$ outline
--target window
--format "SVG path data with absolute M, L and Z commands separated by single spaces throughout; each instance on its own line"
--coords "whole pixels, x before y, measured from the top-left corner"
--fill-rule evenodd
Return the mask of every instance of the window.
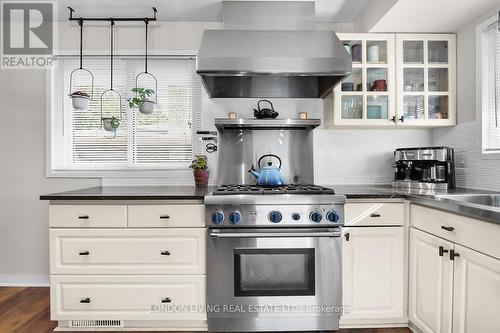
M 135 95 L 130 90 L 135 87 L 136 75 L 144 71 L 144 60 L 139 57 L 116 57 L 114 61 L 113 87 L 121 96 L 121 101 L 117 94 L 106 93 L 103 98 L 102 117 L 120 117 L 120 101 L 122 105 L 121 123 L 115 134 L 104 130 L 101 125 L 101 93 L 110 88 L 110 57 L 93 56 L 84 58 L 84 67 L 94 75 L 94 91 L 89 110 L 73 110 L 71 98 L 68 97 L 71 71 L 79 67 L 79 60 L 75 57 L 58 57 L 57 66 L 51 73 L 50 142 L 50 174 L 61 175 L 68 173 L 74 175 L 91 175 L 100 176 L 119 171 L 128 172 L 134 170 L 162 170 L 186 168 L 195 153 L 199 153 L 201 147 L 193 139 L 195 131 L 201 128 L 201 84 L 195 72 L 195 60 L 191 58 L 155 57 L 149 60 L 148 69 L 157 79 L 157 102 L 154 113 L 150 115 L 140 114 L 137 109 L 130 109 L 126 99 Z M 73 77 L 73 91 L 91 92 L 91 80 L 89 75 L 82 71 L 77 71 Z M 137 86 L 155 89 L 154 80 L 146 75 L 141 75 Z
M 481 85 L 482 132 L 482 152 L 486 154 L 489 153 L 500 153 L 500 34 L 498 16 L 494 16 L 479 26 L 480 47 Z

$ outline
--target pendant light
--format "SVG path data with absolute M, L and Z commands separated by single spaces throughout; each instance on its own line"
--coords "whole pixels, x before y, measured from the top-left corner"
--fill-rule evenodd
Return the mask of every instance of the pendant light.
M 116 138 L 116 131 L 120 125 L 120 121 L 122 120 L 122 100 L 121 96 L 119 92 L 113 89 L 113 66 L 114 54 L 113 50 L 114 46 L 114 20 L 111 20 L 110 29 L 111 34 L 110 35 L 110 88 L 106 90 L 101 94 L 100 99 L 101 125 L 105 130 L 114 134 L 112 138 Z M 103 96 L 107 94 L 113 94 L 118 97 L 119 117 L 103 117 Z
M 94 88 L 94 77 L 92 73 L 88 70 L 83 67 L 83 19 L 79 19 L 78 23 L 80 27 L 80 43 L 79 64 L 79 68 L 74 69 L 70 74 L 70 89 L 69 95 L 72 99 L 73 108 L 76 110 L 88 110 L 90 106 L 90 102 L 93 98 Z M 86 74 L 90 77 L 91 81 L 91 90 L 89 95 L 87 92 L 81 91 L 73 91 L 73 85 L 74 75 L 78 72 L 82 72 Z

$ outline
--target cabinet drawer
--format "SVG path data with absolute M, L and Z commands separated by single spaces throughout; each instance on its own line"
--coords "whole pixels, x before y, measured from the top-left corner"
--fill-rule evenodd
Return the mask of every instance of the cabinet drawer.
M 170 205 L 128 205 L 128 223 L 129 227 L 183 227 L 204 227 L 204 205 L 200 204 L 174 204 Z
M 356 226 L 394 225 L 403 225 L 404 221 L 404 203 L 347 203 L 345 206 L 345 225 Z
M 127 276 L 87 276 L 63 275 L 61 276 L 51 276 L 51 320 L 58 320 L 162 320 L 206 320 L 206 315 L 204 311 L 206 280 L 204 275 L 188 275 L 170 276 L 166 275 L 152 276 L 145 275 Z M 179 311 L 179 305 L 199 306 L 200 311 Z
M 491 256 L 500 259 L 500 247 L 497 242 L 500 238 L 500 225 L 463 216 L 428 207 L 412 204 L 410 211 L 411 223 L 413 227 L 445 239 L 455 243 L 460 244 Z
M 50 229 L 50 264 L 51 274 L 205 274 L 205 231 L 201 227 L 191 229 L 169 229 L 165 230 L 153 229 L 144 230 L 132 229 Z
M 127 223 L 127 210 L 125 205 L 49 205 L 49 227 L 78 228 L 99 228 L 103 227 L 107 228 L 120 227 L 126 227 Z

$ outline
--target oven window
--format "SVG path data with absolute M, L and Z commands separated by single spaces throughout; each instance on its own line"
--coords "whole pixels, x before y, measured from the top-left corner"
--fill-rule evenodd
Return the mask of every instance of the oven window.
M 235 296 L 274 296 L 307 295 L 315 295 L 315 248 L 303 248 L 299 249 L 234 249 L 234 292 Z

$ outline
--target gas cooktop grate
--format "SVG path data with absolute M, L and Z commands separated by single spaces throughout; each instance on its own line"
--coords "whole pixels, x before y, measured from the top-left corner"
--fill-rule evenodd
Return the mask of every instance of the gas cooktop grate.
M 226 185 L 222 185 L 217 187 L 213 192 L 214 195 L 226 195 L 249 194 L 253 195 L 274 194 L 335 194 L 335 191 L 333 189 L 320 186 L 316 185 L 302 184 L 293 184 L 281 186 L 268 187 L 264 186 L 252 185 L 248 185 L 228 184 Z

